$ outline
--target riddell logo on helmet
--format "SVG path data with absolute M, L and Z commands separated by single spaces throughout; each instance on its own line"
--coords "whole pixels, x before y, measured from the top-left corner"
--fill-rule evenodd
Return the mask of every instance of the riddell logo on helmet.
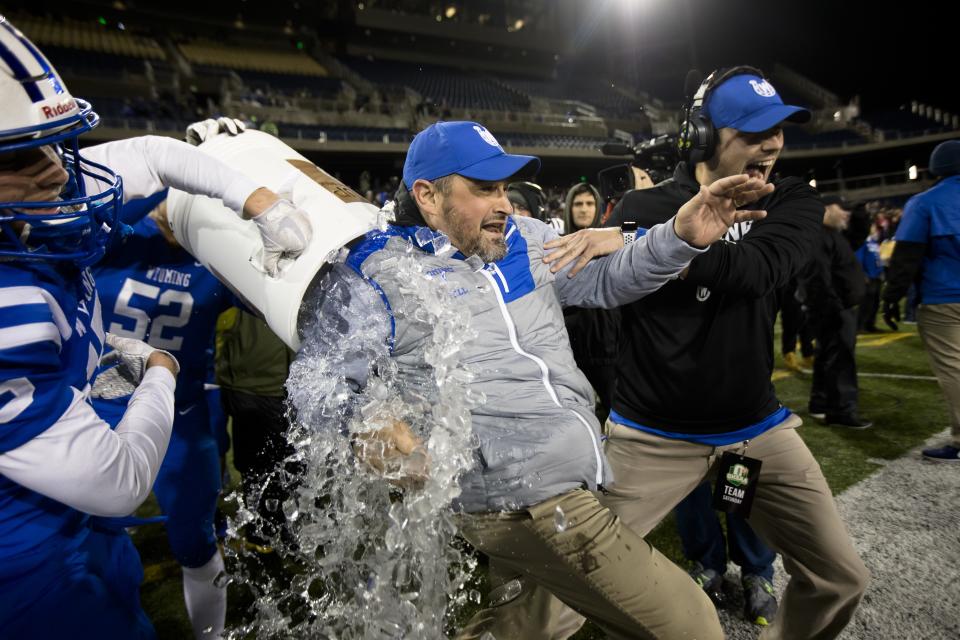
M 77 103 L 71 98 L 62 101 L 52 106 L 43 106 L 41 110 L 45 118 L 49 120 L 66 114 L 77 109 Z

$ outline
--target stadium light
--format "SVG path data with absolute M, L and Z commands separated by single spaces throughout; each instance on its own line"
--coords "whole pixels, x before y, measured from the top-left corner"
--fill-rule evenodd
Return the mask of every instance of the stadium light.
M 918 180 L 918 169 L 916 165 L 911 165 L 908 169 L 908 180 Z
M 447 19 L 451 19 L 455 17 L 457 13 L 457 7 L 454 5 L 449 5 L 445 11 L 445 15 Z
M 518 31 L 522 29 L 525 25 L 525 21 L 523 18 L 519 18 L 514 22 L 513 27 L 513 31 Z
M 809 182 L 809 186 L 813 187 L 811 188 L 816 188 L 817 186 L 817 182 L 815 178 L 811 178 Z

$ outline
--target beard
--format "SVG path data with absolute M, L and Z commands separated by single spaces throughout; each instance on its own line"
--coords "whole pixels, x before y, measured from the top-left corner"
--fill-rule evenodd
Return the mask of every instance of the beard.
M 480 228 L 470 227 L 464 217 L 452 206 L 444 206 L 443 217 L 447 223 L 448 235 L 452 243 L 464 256 L 478 255 L 484 262 L 489 263 L 500 261 L 506 254 L 507 250 L 503 233 L 494 238 Z

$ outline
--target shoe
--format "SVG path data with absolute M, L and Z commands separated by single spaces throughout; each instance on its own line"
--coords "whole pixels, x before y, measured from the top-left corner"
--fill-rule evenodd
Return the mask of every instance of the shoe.
M 938 448 L 926 449 L 922 451 L 922 456 L 926 459 L 939 462 L 960 462 L 960 448 L 950 445 L 946 445 Z
M 869 428 L 873 426 L 872 421 L 861 419 L 857 414 L 837 415 L 828 415 L 825 416 L 824 421 L 827 426 L 837 426 L 857 430 L 861 430 Z
M 811 411 L 807 413 L 810 417 L 822 423 L 826 420 L 826 414 L 822 412 L 813 412 Z
M 785 367 L 790 370 L 795 371 L 800 371 L 800 360 L 795 352 L 789 352 L 783 354 L 783 358 Z
M 755 624 L 762 626 L 768 626 L 774 619 L 778 609 L 778 605 L 773 587 L 770 581 L 759 575 L 746 575 L 742 581 L 744 596 L 744 615 L 746 619 Z
M 723 576 L 711 569 L 705 568 L 701 563 L 697 562 L 689 572 L 689 574 L 701 589 L 705 592 L 716 607 L 721 607 L 725 605 L 727 600 L 726 596 L 723 591 Z
M 814 356 L 803 356 L 801 359 L 801 364 L 803 369 L 812 370 L 814 363 Z

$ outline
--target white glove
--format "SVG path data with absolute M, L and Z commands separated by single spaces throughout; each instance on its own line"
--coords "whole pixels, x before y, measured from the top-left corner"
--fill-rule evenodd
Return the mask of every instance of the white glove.
M 287 200 L 281 198 L 263 212 L 251 219 L 256 223 L 263 242 L 262 267 L 272 277 L 277 275 L 279 262 L 282 257 L 293 259 L 300 255 L 307 247 L 312 237 L 312 228 L 307 214 Z
M 239 135 L 245 131 L 246 126 L 241 120 L 227 117 L 221 117 L 216 119 L 211 118 L 198 122 L 192 124 L 187 127 L 185 138 L 189 144 L 196 146 L 213 137 L 222 132 L 226 132 L 231 136 Z
M 91 393 L 92 398 L 112 399 L 129 396 L 141 382 L 146 371 L 148 358 L 157 350 L 170 357 L 174 362 L 177 372 L 179 372 L 179 364 L 169 352 L 156 349 L 144 342 L 136 339 L 122 337 L 107 332 L 106 344 L 114 349 L 103 356 L 100 361 L 101 367 L 111 367 L 102 371 L 95 380 Z

